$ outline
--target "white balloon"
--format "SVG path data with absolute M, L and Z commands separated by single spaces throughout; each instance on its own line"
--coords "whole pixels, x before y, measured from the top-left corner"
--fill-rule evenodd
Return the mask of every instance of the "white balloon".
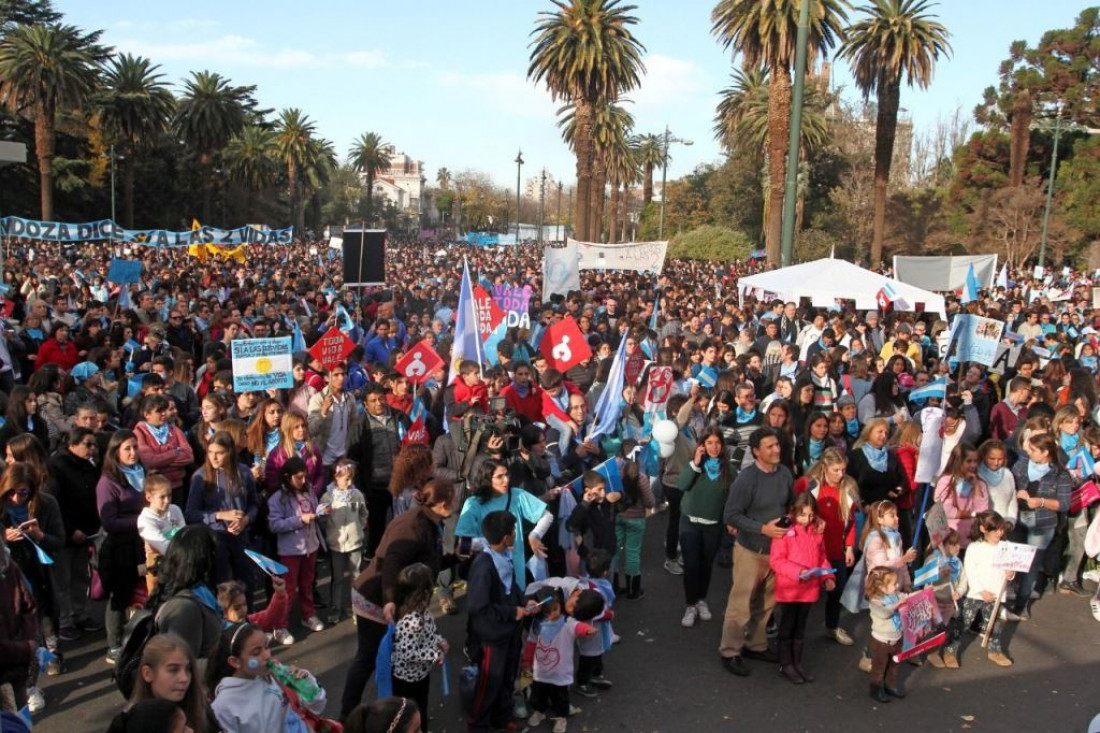
M 665 419 L 656 422 L 652 429 L 652 438 L 661 444 L 670 444 L 674 443 L 679 431 L 677 423 L 671 420 Z
M 672 456 L 675 451 L 675 445 L 672 443 L 658 443 L 659 454 L 661 458 L 668 458 Z

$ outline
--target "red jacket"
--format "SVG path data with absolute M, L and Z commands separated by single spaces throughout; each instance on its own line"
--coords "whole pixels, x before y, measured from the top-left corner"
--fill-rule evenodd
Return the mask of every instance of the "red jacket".
M 817 502 L 818 517 L 825 523 L 823 535 L 826 551 L 826 556 L 830 561 L 843 562 L 845 557 L 845 550 L 850 547 L 854 549 L 856 542 L 855 516 L 858 511 L 857 499 L 853 500 L 846 519 L 842 516 L 839 489 L 835 487 L 815 482 L 813 488 L 809 479 L 804 476 L 796 480 L 793 487 L 796 494 L 815 489 L 814 495 Z
M 248 622 L 270 633 L 277 629 L 287 627 L 288 607 L 288 595 L 284 592 L 273 595 L 269 604 L 264 610 L 247 615 Z
M 488 411 L 488 387 L 483 383 L 479 382 L 471 387 L 466 385 L 460 376 L 455 382 L 453 391 L 455 403 L 466 403 L 472 408 L 479 408 L 484 411 Z
M 824 581 L 832 576 L 812 577 L 806 580 L 799 580 L 799 574 L 804 570 L 814 568 L 832 568 L 825 553 L 824 534 L 815 526 L 803 527 L 795 523 L 782 538 L 772 540 L 770 562 L 771 568 L 776 572 L 775 589 L 775 601 L 780 602 L 791 602 L 812 603 L 817 601 Z
M 174 488 L 182 486 L 186 472 L 194 460 L 193 452 L 185 434 L 177 427 L 171 426 L 167 441 L 162 445 L 157 442 L 142 420 L 134 428 L 140 462 L 148 472 L 156 471 L 164 475 Z
M 77 347 L 72 341 L 66 341 L 63 345 L 54 338 L 49 338 L 39 347 L 35 364 L 35 372 L 47 364 L 55 364 L 68 373 L 80 360 Z
M 567 421 L 571 419 L 558 405 L 545 389 L 540 390 L 542 403 L 542 414 L 544 419 L 552 415 L 563 421 Z M 567 394 L 574 394 L 583 395 L 584 393 L 570 381 L 563 379 L 562 384 Z
M 507 407 L 512 410 L 519 416 L 525 417 L 532 422 L 543 422 L 544 418 L 542 407 L 542 390 L 533 383 L 529 385 L 527 396 L 521 396 L 513 383 L 506 386 L 500 393 L 506 398 Z
M 895 502 L 899 509 L 911 509 L 915 504 L 915 496 L 916 488 L 915 477 L 918 455 L 918 449 L 914 446 L 904 445 L 898 447 L 896 451 L 900 465 L 908 480 L 908 490 L 903 491 Z

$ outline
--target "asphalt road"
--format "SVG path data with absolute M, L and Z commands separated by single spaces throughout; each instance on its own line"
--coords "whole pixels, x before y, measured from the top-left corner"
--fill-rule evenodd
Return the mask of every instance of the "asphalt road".
M 570 721 L 571 731 L 834 731 L 846 733 L 877 730 L 970 731 L 1035 730 L 1061 733 L 1082 732 L 1100 709 L 1100 627 L 1090 614 L 1087 599 L 1050 594 L 1035 604 L 1032 620 L 1008 627 L 1004 639 L 1015 666 L 1003 670 L 987 660 L 976 636 L 968 636 L 958 671 L 902 665 L 908 699 L 880 706 L 868 698 L 866 676 L 857 670 L 860 645 L 869 635 L 866 615 L 841 621 L 857 638 L 857 646 L 843 647 L 822 637 L 820 606 L 811 620 L 805 662 L 818 681 L 797 688 L 779 677 L 776 666 L 751 662 L 752 676 L 737 679 L 722 669 L 717 652 L 721 617 L 730 583 L 728 570 L 718 569 L 709 600 L 716 619 L 687 630 L 680 627 L 682 595 L 680 581 L 662 570 L 661 544 L 666 517 L 660 514 L 649 521 L 643 561 L 647 594 L 641 601 L 619 601 L 615 626 L 623 641 L 605 658 L 606 675 L 615 685 L 594 700 L 572 695 L 581 712 Z M 123 703 L 109 676 L 102 633 L 65 646 L 66 673 L 54 678 L 41 677 L 48 707 L 35 720 L 36 733 L 103 731 Z M 329 692 L 329 714 L 337 713 L 346 665 L 355 651 L 354 628 L 348 622 L 316 634 L 294 630 L 298 643 L 277 652 L 281 660 L 311 669 Z M 465 731 L 457 697 L 440 698 L 438 676 L 433 679 L 433 731 Z M 441 619 L 440 629 L 451 642 L 451 675 L 460 668 L 465 615 Z

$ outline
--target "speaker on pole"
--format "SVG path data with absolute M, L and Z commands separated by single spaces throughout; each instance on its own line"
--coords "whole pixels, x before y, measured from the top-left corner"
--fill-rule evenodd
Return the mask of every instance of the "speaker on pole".
M 385 246 L 386 230 L 344 230 L 342 247 L 343 255 L 343 278 L 345 287 L 366 286 L 379 286 L 385 284 Z

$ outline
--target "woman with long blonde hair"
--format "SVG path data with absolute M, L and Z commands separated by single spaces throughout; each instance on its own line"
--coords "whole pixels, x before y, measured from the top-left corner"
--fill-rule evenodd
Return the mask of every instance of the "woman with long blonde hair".
M 307 483 L 317 498 L 324 492 L 324 469 L 320 451 L 311 442 L 306 418 L 297 412 L 285 412 L 280 424 L 281 437 L 278 447 L 271 451 L 266 462 L 265 475 L 269 496 L 279 490 L 282 486 L 281 471 L 282 467 L 291 457 L 298 456 L 305 462 L 307 469 Z

